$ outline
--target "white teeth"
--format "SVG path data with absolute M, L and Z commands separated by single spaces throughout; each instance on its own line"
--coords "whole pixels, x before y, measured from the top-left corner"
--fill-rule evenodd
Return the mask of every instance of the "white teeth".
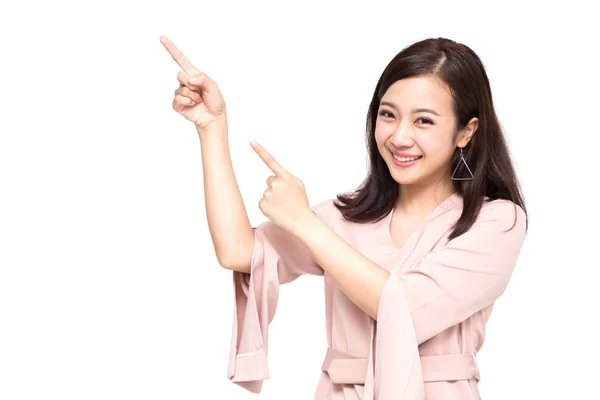
M 416 160 L 420 158 L 420 156 L 412 157 L 400 157 L 394 154 L 393 153 L 393 157 L 398 160 L 404 162 Z

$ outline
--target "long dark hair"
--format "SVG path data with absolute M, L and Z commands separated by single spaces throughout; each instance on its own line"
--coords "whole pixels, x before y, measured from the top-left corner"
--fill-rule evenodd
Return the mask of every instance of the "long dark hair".
M 444 38 L 430 38 L 415 43 L 400 51 L 385 68 L 378 82 L 368 111 L 366 125 L 366 140 L 370 163 L 368 176 L 355 191 L 335 195 L 340 204 L 333 203 L 346 220 L 361 223 L 379 221 L 393 209 L 399 194 L 399 185 L 390 174 L 388 167 L 378 150 L 374 133 L 381 98 L 392 84 L 400 79 L 423 75 L 435 75 L 450 88 L 456 125 L 455 136 L 475 116 L 479 121 L 477 130 L 463 150 L 465 160 L 473 174 L 473 180 L 452 180 L 454 188 L 464 200 L 462 213 L 448 239 L 458 237 L 469 230 L 478 216 L 485 196 L 491 201 L 497 199 L 507 199 L 521 207 L 526 214 L 526 230 L 528 226 L 527 211 L 505 138 L 495 113 L 489 81 L 482 62 L 472 49 L 463 44 Z M 454 171 L 460 159 L 456 150 L 452 157 L 450 170 Z M 463 172 L 460 167 L 457 173 Z

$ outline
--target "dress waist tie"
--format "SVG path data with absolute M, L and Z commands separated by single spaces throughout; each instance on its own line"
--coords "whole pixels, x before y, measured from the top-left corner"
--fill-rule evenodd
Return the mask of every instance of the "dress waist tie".
M 474 353 L 459 353 L 457 354 L 448 354 L 440 355 L 420 356 L 421 367 L 424 382 L 442 381 L 465 380 L 474 378 L 479 381 L 480 377 L 475 355 Z M 332 382 L 339 384 L 360 384 L 364 385 L 368 366 L 368 357 L 357 357 L 336 349 L 328 348 L 324 362 L 321 369 L 328 374 Z

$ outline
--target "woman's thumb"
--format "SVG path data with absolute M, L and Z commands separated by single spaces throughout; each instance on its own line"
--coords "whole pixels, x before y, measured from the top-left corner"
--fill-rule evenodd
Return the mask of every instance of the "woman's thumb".
M 201 87 L 204 91 L 210 94 L 214 92 L 214 82 L 204 73 L 197 73 L 199 74 L 192 75 L 189 80 L 189 81 L 192 85 Z

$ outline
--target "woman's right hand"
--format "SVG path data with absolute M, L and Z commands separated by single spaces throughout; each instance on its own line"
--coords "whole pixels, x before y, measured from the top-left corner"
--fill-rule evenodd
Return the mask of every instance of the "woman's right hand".
M 173 109 L 195 124 L 198 130 L 204 130 L 211 124 L 216 121 L 227 121 L 225 102 L 217 84 L 204 73 L 197 69 L 171 41 L 166 36 L 161 36 L 160 41 L 173 58 L 182 69 L 176 76 L 180 84 L 178 89 L 174 91 Z M 198 80 L 190 82 L 190 78 L 195 78 Z

